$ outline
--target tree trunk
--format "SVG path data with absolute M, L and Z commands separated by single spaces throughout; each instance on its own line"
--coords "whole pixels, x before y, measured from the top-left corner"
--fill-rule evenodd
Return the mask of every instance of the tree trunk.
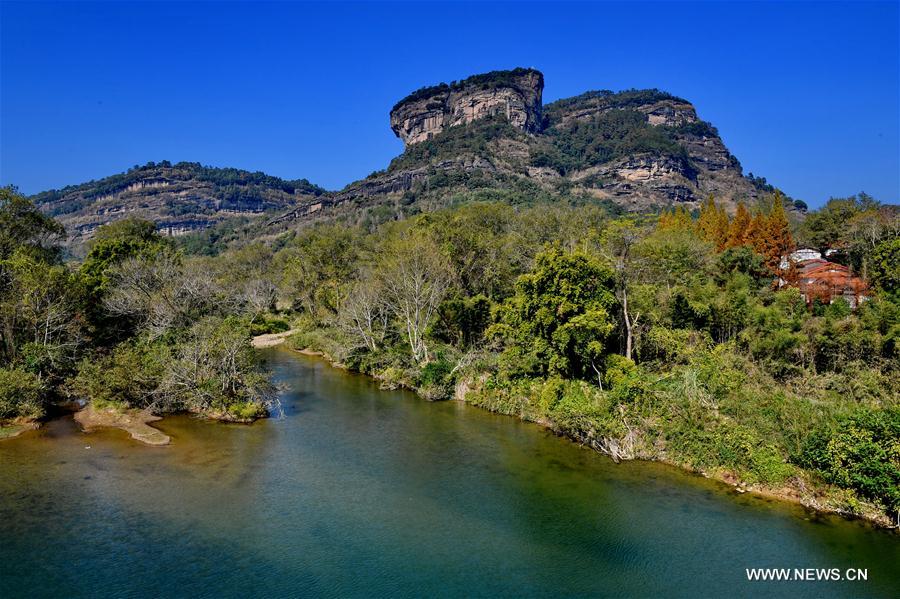
M 622 298 L 623 312 L 626 329 L 626 340 L 625 357 L 630 360 L 632 359 L 633 337 L 633 325 L 628 310 L 628 306 L 627 291 L 623 285 Z

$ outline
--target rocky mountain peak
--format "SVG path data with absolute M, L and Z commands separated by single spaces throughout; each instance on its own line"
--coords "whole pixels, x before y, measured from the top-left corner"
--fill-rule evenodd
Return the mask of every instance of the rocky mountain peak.
M 486 117 L 501 117 L 518 129 L 525 131 L 538 131 L 541 126 L 542 94 L 544 81 L 542 73 L 533 69 L 516 68 L 512 70 L 492 72 L 473 76 L 461 81 L 427 87 L 414 92 L 396 104 L 390 114 L 391 129 L 408 146 L 431 139 L 448 127 L 467 124 Z

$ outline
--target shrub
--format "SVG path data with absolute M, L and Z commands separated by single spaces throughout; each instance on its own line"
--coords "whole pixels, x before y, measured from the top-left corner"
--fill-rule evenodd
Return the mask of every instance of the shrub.
M 801 465 L 815 469 L 828 481 L 843 487 L 852 489 L 863 497 L 880 502 L 893 512 L 900 512 L 900 408 L 866 411 L 841 419 L 835 430 L 820 430 L 811 436 L 798 459 Z
M 164 344 L 148 345 L 133 343 L 118 345 L 111 354 L 90 356 L 81 362 L 77 374 L 68 384 L 69 392 L 82 399 L 90 400 L 96 407 L 115 407 L 124 404 L 131 407 L 144 407 L 152 401 L 152 397 L 160 383 L 165 363 L 171 358 L 168 348 Z
M 726 425 L 720 428 L 716 437 L 716 443 L 719 463 L 733 468 L 745 479 L 749 482 L 756 482 L 768 484 L 782 484 L 794 471 L 774 445 L 764 442 L 755 431 L 743 426 Z
M 613 388 L 624 382 L 626 378 L 633 374 L 637 367 L 633 361 L 619 354 L 609 354 L 605 360 L 604 382 L 608 387 Z
M 252 323 L 250 329 L 252 335 L 255 336 L 265 334 L 280 333 L 290 330 L 290 324 L 283 318 L 263 316 L 261 319 Z
M 18 368 L 0 368 L 0 420 L 20 418 L 40 418 L 44 413 L 42 398 L 44 390 L 42 381 L 34 374 Z
M 668 364 L 685 364 L 697 353 L 707 350 L 712 344 L 708 334 L 703 331 L 699 331 L 688 329 L 674 329 L 661 326 L 653 326 L 644 337 L 641 352 L 641 357 L 651 360 L 656 360 Z
M 238 421 L 250 421 L 267 416 L 267 409 L 262 405 L 258 403 L 247 401 L 249 402 L 242 402 L 234 403 L 228 406 L 227 411 L 229 416 Z
M 389 366 L 375 376 L 381 380 L 381 388 L 394 389 L 401 387 L 410 388 L 414 388 L 413 379 L 408 370 L 395 366 Z
M 424 387 L 445 385 L 449 383 L 449 376 L 453 366 L 441 356 L 436 359 L 426 364 L 421 370 L 418 379 L 419 385 Z

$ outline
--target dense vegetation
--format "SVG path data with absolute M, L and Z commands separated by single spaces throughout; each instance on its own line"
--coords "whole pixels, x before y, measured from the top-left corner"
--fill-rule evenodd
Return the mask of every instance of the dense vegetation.
M 685 148 L 679 144 L 676 136 L 670 128 L 658 127 L 649 124 L 645 115 L 635 110 L 616 109 L 598 113 L 588 120 L 574 120 L 567 124 L 559 124 L 545 131 L 552 139 L 552 147 L 533 156 L 533 165 L 553 168 L 563 175 L 591 166 L 639 154 L 666 156 L 681 162 L 685 170 L 690 170 L 690 162 Z
M 683 210 L 665 212 L 657 219 L 615 220 L 596 207 L 560 209 L 544 205 L 520 209 L 494 203 L 470 204 L 386 225 L 374 232 L 324 226 L 296 232 L 272 258 L 272 277 L 281 277 L 280 294 L 296 313 L 294 345 L 320 350 L 350 368 L 373 374 L 387 386 L 406 385 L 433 400 L 459 395 L 474 405 L 546 424 L 617 459 L 663 459 L 731 480 L 803 495 L 806 501 L 847 512 L 897 511 L 900 468 L 898 453 L 900 308 L 894 276 L 881 274 L 872 297 L 854 312 L 841 298 L 830 304 L 807 304 L 795 288 L 774 289 L 781 256 L 802 239 L 818 236 L 844 200 L 837 200 L 792 232 L 780 197 L 752 210 L 741 205 L 733 218 L 710 199 L 695 218 Z M 851 222 L 877 220 L 875 242 L 863 259 L 870 271 L 897 272 L 897 212 L 893 208 L 858 202 Z M 864 241 L 854 226 L 841 231 L 840 244 L 852 246 Z
M 792 228 L 779 195 L 752 208 L 740 204 L 732 216 L 710 198 L 696 215 L 679 208 L 657 216 L 620 218 L 595 205 L 518 204 L 493 197 L 366 228 L 324 223 L 288 232 L 273 240 L 240 244 L 214 257 L 187 256 L 155 233 L 152 224 L 130 219 L 101 229 L 81 264 L 64 264 L 54 244 L 61 227 L 11 190 L 5 188 L 0 206 L 0 275 L 3 280 L 0 377 L 0 419 L 39 417 L 56 397 L 84 398 L 99 406 L 133 406 L 160 412 L 188 410 L 220 418 L 250 420 L 271 408 L 274 396 L 247 343 L 251 334 L 294 327 L 293 346 L 319 350 L 349 368 L 374 375 L 386 386 L 406 386 L 433 400 L 458 397 L 477 406 L 537 422 L 619 459 L 661 459 L 737 482 L 802 495 L 807 502 L 850 513 L 900 512 L 900 305 L 897 209 L 864 196 L 834 200 Z M 842 300 L 808 304 L 794 287 L 776 288 L 781 257 L 798 243 L 839 251 L 832 256 L 871 282 L 871 297 L 854 311 Z
M 488 152 L 490 142 L 501 138 L 514 139 L 522 139 L 524 134 L 512 126 L 506 119 L 497 117 L 488 117 L 466 124 L 447 128 L 436 136 L 408 147 L 403 154 L 392 160 L 388 168 L 388 173 L 424 165 L 443 160 L 450 160 L 469 155 L 485 156 Z
M 545 121 L 547 126 L 553 126 L 559 122 L 564 114 L 579 110 L 589 109 L 593 110 L 610 109 L 627 110 L 665 100 L 674 102 L 687 104 L 686 100 L 657 89 L 650 89 L 642 90 L 633 89 L 617 92 L 606 90 L 591 91 L 569 98 L 561 99 L 547 105 L 544 110 Z
M 156 232 L 153 223 L 127 219 L 100 229 L 92 242 L 89 254 L 80 265 L 63 264 L 57 243 L 63 228 L 12 189 L 0 189 L 0 382 L 0 421 L 42 417 L 53 400 L 67 397 L 90 400 L 100 407 L 137 407 L 159 412 L 187 410 L 222 419 L 247 420 L 265 414 L 275 400 L 271 385 L 257 367 L 248 343 L 254 318 L 271 306 L 273 290 L 265 283 L 248 277 L 235 282 L 233 270 L 217 270 L 186 260 Z
M 501 87 L 515 86 L 516 79 L 531 72 L 538 73 L 534 70 L 519 67 L 511 70 L 501 70 L 475 75 L 460 81 L 453 81 L 449 84 L 444 83 L 420 88 L 399 101 L 393 107 L 391 112 L 395 111 L 404 104 L 430 98 L 439 95 L 466 88 L 485 90 Z
M 218 187 L 218 199 L 240 206 L 251 201 L 258 203 L 261 189 L 278 190 L 288 194 L 300 193 L 314 195 L 321 195 L 325 190 L 304 179 L 296 180 L 285 180 L 258 172 L 251 172 L 233 168 L 220 168 L 204 166 L 199 163 L 162 161 L 133 166 L 126 172 L 110 176 L 103 179 L 39 193 L 31 198 L 37 205 L 48 205 L 48 213 L 52 216 L 58 216 L 78 211 L 97 199 L 123 191 L 135 183 L 155 180 L 188 181 L 193 180 L 211 183 Z

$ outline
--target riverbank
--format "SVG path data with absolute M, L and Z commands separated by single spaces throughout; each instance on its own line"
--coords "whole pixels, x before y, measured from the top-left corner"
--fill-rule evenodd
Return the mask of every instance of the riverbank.
M 777 487 L 750 482 L 741 478 L 737 473 L 727 468 L 698 468 L 672 459 L 663 448 L 653 445 L 657 451 L 632 454 L 623 453 L 619 444 L 609 445 L 581 431 L 560 426 L 557 422 L 545 416 L 533 417 L 525 410 L 511 411 L 505 406 L 498 403 L 471 400 L 472 395 L 481 391 L 486 380 L 484 376 L 462 380 L 456 385 L 453 400 L 494 413 L 510 416 L 541 426 L 580 445 L 584 445 L 617 461 L 644 461 L 662 463 L 731 486 L 737 494 L 747 493 L 763 498 L 795 504 L 817 513 L 837 515 L 847 519 L 860 519 L 886 529 L 900 530 L 890 516 L 874 504 L 860 500 L 848 491 L 813 479 L 808 473 L 802 470 Z M 348 367 L 323 351 L 312 348 L 291 347 L 292 351 L 309 356 L 320 357 L 335 368 L 350 371 Z M 405 387 L 428 401 L 433 400 L 414 387 L 392 379 L 388 384 L 379 375 L 361 372 L 387 388 Z
M 22 434 L 27 431 L 36 429 L 41 425 L 35 421 L 28 421 L 26 422 L 13 422 L 0 425 L 0 441 L 12 439 Z
M 129 433 L 133 439 L 150 446 L 162 446 L 170 444 L 171 438 L 156 428 L 149 426 L 149 423 L 159 421 L 161 417 L 153 415 L 148 412 L 135 409 L 123 409 L 113 408 L 97 409 L 89 405 L 74 415 L 75 421 L 79 423 L 85 433 L 89 433 L 101 427 L 117 428 Z
M 840 595 L 898 596 L 894 570 L 900 556 L 898 537 L 864 522 L 814 514 L 797 506 L 738 493 L 717 482 L 657 463 L 636 461 L 617 464 L 530 424 L 451 402 L 424 402 L 403 392 L 381 391 L 370 380 L 329 366 L 327 362 L 277 348 L 262 356 L 282 394 L 286 417 L 246 426 L 223 426 L 186 414 L 167 416 L 160 423 L 173 442 L 164 448 L 147 448 L 117 430 L 103 429 L 87 437 L 68 416 L 0 446 L 0 501 L 6 515 L 0 548 L 0 578 L 10 590 L 43 588 L 71 598 L 80 589 L 118 596 L 140 588 L 160 595 L 175 587 L 198 596 L 393 595 L 400 586 L 438 595 L 504 594 L 514 587 L 526 595 L 753 596 L 760 584 L 747 581 L 743 571 L 764 556 L 768 563 L 868 568 L 869 582 L 825 585 Z M 770 594 L 814 598 L 822 584 L 763 585 Z M 159 556 L 159 567 L 146 568 L 147 555 Z M 110 544 L 116 545 L 115 567 L 110 567 Z M 335 567 L 337 562 L 361 564 L 359 568 Z
M 296 333 L 298 331 L 294 329 L 278 333 L 269 333 L 256 336 L 251 339 L 251 344 L 254 348 L 259 349 L 274 347 L 285 342 L 287 338 Z

